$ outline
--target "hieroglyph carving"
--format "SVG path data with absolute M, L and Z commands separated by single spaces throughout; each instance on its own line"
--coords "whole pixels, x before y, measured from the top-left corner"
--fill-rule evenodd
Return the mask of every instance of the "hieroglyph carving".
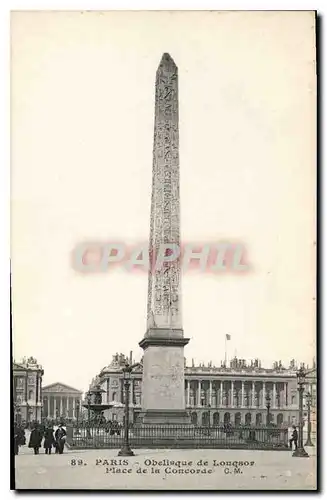
M 180 248 L 180 212 L 179 189 L 179 145 L 178 122 L 178 70 L 172 58 L 165 53 L 158 68 L 156 77 L 155 114 L 153 160 L 150 235 L 149 249 L 150 257 L 150 263 L 154 261 L 161 244 L 176 244 Z M 147 311 L 148 327 L 162 327 L 181 328 L 180 279 L 180 262 L 176 259 L 172 262 L 164 263 L 162 267 L 156 270 L 154 265 L 151 266 L 148 279 L 148 306 Z

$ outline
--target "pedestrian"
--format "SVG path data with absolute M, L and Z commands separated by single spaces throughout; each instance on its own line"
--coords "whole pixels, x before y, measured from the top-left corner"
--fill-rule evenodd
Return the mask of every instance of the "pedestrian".
M 39 449 L 41 446 L 43 436 L 37 424 L 35 424 L 34 427 L 31 432 L 29 443 L 29 448 L 33 448 L 34 449 L 34 453 L 35 455 L 39 454 Z
M 298 433 L 295 425 L 293 425 L 292 428 L 293 429 L 290 441 L 289 442 L 291 450 L 292 450 L 292 445 L 294 442 L 295 447 L 295 451 L 297 449 L 298 445 Z
M 15 422 L 14 427 L 14 455 L 18 455 L 19 451 L 19 436 L 20 438 L 19 428 L 17 424 Z
M 45 454 L 51 454 L 52 449 L 53 448 L 51 447 L 55 445 L 54 430 L 52 426 L 50 426 L 46 428 L 44 434 L 44 442 Z
M 18 430 L 19 438 L 19 443 L 17 443 L 21 446 L 25 445 L 26 443 L 25 431 L 24 427 L 20 426 L 19 426 Z
M 62 454 L 63 453 L 66 436 L 66 432 L 61 423 L 60 423 L 55 433 L 56 449 L 56 453 Z

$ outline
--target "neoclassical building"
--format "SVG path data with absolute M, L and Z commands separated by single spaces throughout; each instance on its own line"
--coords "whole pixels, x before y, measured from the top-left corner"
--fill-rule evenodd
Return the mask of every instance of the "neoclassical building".
M 247 364 L 245 360 L 234 358 L 228 367 L 223 364 L 219 367 L 214 367 L 211 362 L 206 366 L 202 365 L 198 366 L 185 366 L 185 394 L 186 408 L 190 413 L 193 424 L 202 425 L 215 425 L 228 422 L 232 424 L 250 424 L 257 425 L 266 424 L 268 412 L 267 403 L 270 404 L 269 414 L 270 422 L 280 425 L 288 425 L 298 421 L 298 411 L 299 405 L 296 374 L 297 368 L 293 359 L 286 369 L 281 362 L 275 362 L 273 368 L 262 368 L 259 359 L 254 360 Z M 113 420 L 123 421 L 124 406 L 123 377 L 122 369 L 127 359 L 125 355 L 116 353 L 108 366 L 104 367 L 96 378 L 96 382 L 100 382 L 103 390 L 103 402 L 111 404 L 112 408 L 105 412 L 105 416 Z M 131 418 L 136 422 L 141 409 L 142 377 L 142 365 L 132 372 L 130 396 Z M 312 375 L 305 389 L 315 394 L 316 379 Z M 316 413 L 313 407 L 312 415 Z
M 81 405 L 82 399 L 82 391 L 79 390 L 57 381 L 56 383 L 51 384 L 44 387 L 42 392 L 43 400 L 43 417 L 48 418 L 57 419 L 55 418 L 73 419 L 77 418 L 78 413 L 81 413 L 82 409 Z
M 34 357 L 25 358 L 20 363 L 14 361 L 12 369 L 13 383 L 13 405 L 14 419 L 19 422 L 23 421 L 27 422 L 31 422 L 36 420 L 40 421 L 42 416 L 42 378 L 44 374 L 44 370 Z

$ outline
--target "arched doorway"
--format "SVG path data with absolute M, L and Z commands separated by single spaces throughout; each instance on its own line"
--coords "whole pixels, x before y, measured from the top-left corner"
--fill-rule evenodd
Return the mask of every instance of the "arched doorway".
M 193 425 L 197 425 L 197 413 L 195 412 L 194 411 L 191 415 L 191 422 Z
M 208 412 L 204 412 L 203 414 L 202 412 L 202 425 L 205 426 L 209 425 L 209 414 Z
M 213 425 L 219 425 L 219 413 L 217 412 L 216 411 L 213 415 Z
M 262 424 L 262 415 L 263 414 L 259 413 L 257 414 L 256 415 L 256 425 L 259 426 Z
M 283 423 L 283 414 L 281 413 L 280 412 L 277 416 L 277 425 L 282 425 Z
M 224 415 L 224 424 L 226 424 L 230 422 L 230 413 L 226 412 Z
M 245 424 L 247 425 L 251 425 L 251 422 L 252 418 L 251 413 L 247 413 L 245 416 Z
M 240 426 L 241 424 L 241 413 L 239 412 L 238 411 L 235 415 L 235 426 Z

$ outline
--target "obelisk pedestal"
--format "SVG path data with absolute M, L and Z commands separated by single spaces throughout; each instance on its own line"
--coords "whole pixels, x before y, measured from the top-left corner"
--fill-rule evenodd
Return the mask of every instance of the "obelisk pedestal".
M 165 53 L 162 58 L 157 71 L 156 80 L 154 141 L 153 156 L 152 191 L 149 252 L 152 265 L 149 274 L 148 289 L 147 330 L 143 339 L 139 345 L 144 349 L 143 364 L 142 415 L 143 423 L 177 424 L 191 422 L 185 409 L 184 356 L 184 347 L 190 339 L 184 338 L 181 315 L 181 273 L 179 260 L 175 259 L 165 261 L 161 265 L 157 260 L 163 245 L 180 248 L 180 210 L 179 187 L 179 141 L 178 118 L 178 72 L 177 67 L 170 55 Z
M 177 331 L 172 332 L 164 329 L 156 329 L 148 332 L 149 336 L 147 336 L 140 342 L 140 346 L 144 349 L 143 366 L 143 377 L 142 400 L 143 423 L 177 424 L 184 423 L 189 423 L 189 418 L 185 408 L 184 371 L 184 347 L 190 339 L 186 339 Z

